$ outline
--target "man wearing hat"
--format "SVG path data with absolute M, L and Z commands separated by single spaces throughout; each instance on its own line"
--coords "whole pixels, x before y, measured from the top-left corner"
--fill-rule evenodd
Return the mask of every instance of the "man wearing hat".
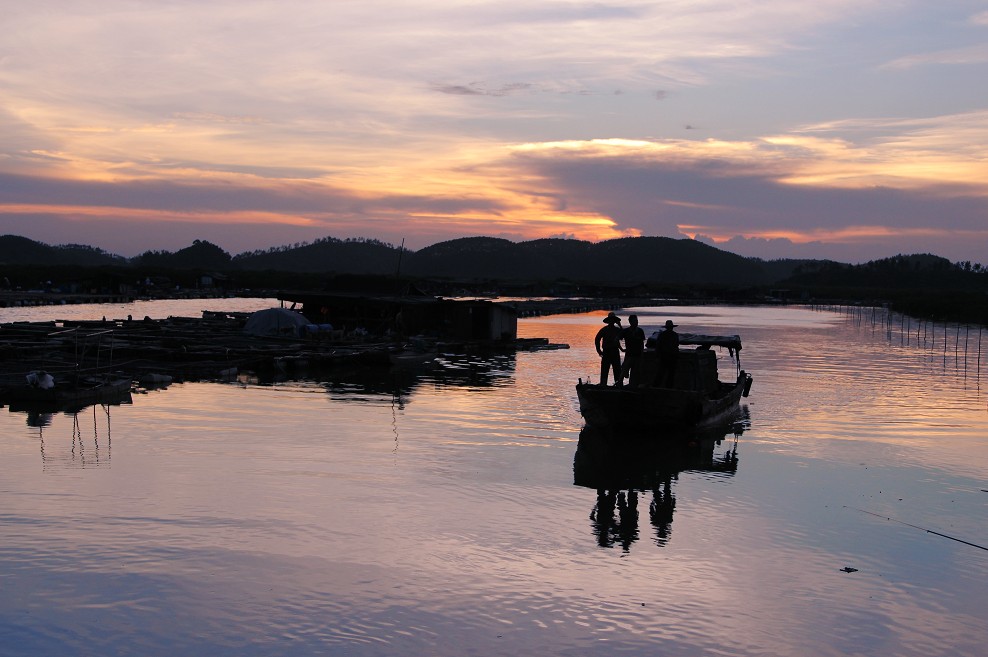
M 621 339 L 624 332 L 620 326 L 621 319 L 616 316 L 614 312 L 610 312 L 603 320 L 605 326 L 598 331 L 595 337 L 595 345 L 597 352 L 601 357 L 600 386 L 607 385 L 608 372 L 612 370 L 616 386 L 621 386 L 623 382 L 621 371 Z
M 670 388 L 674 386 L 675 374 L 679 353 L 679 335 L 673 330 L 676 326 L 672 320 L 666 320 L 664 330 L 660 332 L 656 340 L 656 349 L 658 360 L 658 368 L 655 381 L 655 386 Z

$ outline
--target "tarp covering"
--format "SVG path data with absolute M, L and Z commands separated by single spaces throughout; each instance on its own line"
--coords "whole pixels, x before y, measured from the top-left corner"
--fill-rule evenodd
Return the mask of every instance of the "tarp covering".
M 736 351 L 742 348 L 740 336 L 736 335 L 724 336 L 683 333 L 679 335 L 679 345 L 721 346 Z
M 258 336 L 299 336 L 300 328 L 310 324 L 309 320 L 297 312 L 283 308 L 271 308 L 254 312 L 248 317 L 244 329 L 245 333 Z
M 715 346 L 724 347 L 736 352 L 742 348 L 740 336 L 736 335 L 726 335 L 722 336 L 687 333 L 678 333 L 680 346 Z M 648 341 L 652 344 L 656 342 L 661 331 L 655 331 L 650 337 Z

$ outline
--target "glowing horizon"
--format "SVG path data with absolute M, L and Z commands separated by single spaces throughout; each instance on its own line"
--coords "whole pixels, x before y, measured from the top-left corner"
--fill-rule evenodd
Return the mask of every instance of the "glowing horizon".
M 744 255 L 862 260 L 927 250 L 956 261 L 983 258 L 988 220 L 988 99 L 977 91 L 988 65 L 985 12 L 969 13 L 966 2 L 906 6 L 880 1 L 827 0 L 798 10 L 780 0 L 743 7 L 717 0 L 697 8 L 632 1 L 621 5 L 548 2 L 536 8 L 516 2 L 426 3 L 411 11 L 401 3 L 333 6 L 294 1 L 173 5 L 102 0 L 86 5 L 54 0 L 44 8 L 10 7 L 9 28 L 0 43 L 0 129 L 0 231 L 51 243 L 82 242 L 128 256 L 150 249 L 177 249 L 204 238 L 233 253 L 329 236 L 375 238 L 416 248 L 454 237 L 487 235 L 519 240 L 561 235 L 594 241 L 634 235 L 695 237 Z M 896 16 L 896 41 L 868 39 Z M 926 38 L 920 51 L 909 31 L 922 29 Z

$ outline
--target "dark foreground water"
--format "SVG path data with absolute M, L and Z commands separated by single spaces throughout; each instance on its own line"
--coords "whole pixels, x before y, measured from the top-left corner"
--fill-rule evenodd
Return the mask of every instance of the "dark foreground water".
M 669 451 L 639 445 L 617 452 L 582 427 L 572 384 L 599 369 L 591 341 L 603 314 L 522 319 L 519 333 L 571 344 L 571 349 L 485 357 L 447 355 L 434 367 L 416 371 L 334 372 L 321 381 L 189 383 L 136 395 L 132 404 L 43 417 L 0 412 L 0 655 L 258 655 L 922 655 L 982 655 L 988 640 L 988 401 L 981 381 L 988 373 L 977 329 L 936 334 L 916 326 L 893 333 L 871 317 L 793 308 L 705 307 L 639 310 L 647 329 L 672 318 L 686 331 L 738 332 L 744 340 L 743 364 L 756 378 L 736 435 L 704 435 Z M 32 316 L 198 314 L 199 307 L 154 306 L 35 309 Z M 217 309 L 258 302 L 194 302 Z

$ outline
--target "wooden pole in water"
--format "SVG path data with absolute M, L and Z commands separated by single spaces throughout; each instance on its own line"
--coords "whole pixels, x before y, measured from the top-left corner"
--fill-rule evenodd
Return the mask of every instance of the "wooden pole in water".
M 965 372 L 967 371 L 968 359 L 969 339 L 970 329 L 969 325 L 965 325 L 965 351 L 964 366 Z
M 958 364 L 959 340 L 959 334 L 960 330 L 959 321 L 956 326 L 955 343 L 955 368 Z
M 979 324 L 978 343 L 978 350 L 977 369 L 978 377 L 980 374 L 981 349 L 981 342 L 983 326 Z
M 944 329 L 944 341 L 943 362 L 944 368 L 946 367 L 947 357 L 947 353 L 948 343 L 949 339 L 947 331 L 948 331 L 948 326 L 945 320 Z

